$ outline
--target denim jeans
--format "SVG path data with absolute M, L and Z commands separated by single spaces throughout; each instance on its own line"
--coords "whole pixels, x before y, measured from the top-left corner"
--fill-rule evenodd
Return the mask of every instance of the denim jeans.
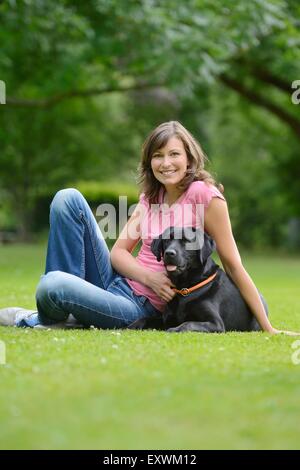
M 50 207 L 50 228 L 47 253 L 45 274 L 41 276 L 36 293 L 36 299 L 39 321 L 43 324 L 50 324 L 66 320 L 70 313 L 82 324 L 87 327 L 91 326 L 108 329 L 125 327 L 140 317 L 152 315 L 158 312 L 145 296 L 136 295 L 126 281 L 124 277 L 115 271 L 111 264 L 109 251 L 100 229 L 87 202 L 78 190 L 70 188 L 57 191 Z

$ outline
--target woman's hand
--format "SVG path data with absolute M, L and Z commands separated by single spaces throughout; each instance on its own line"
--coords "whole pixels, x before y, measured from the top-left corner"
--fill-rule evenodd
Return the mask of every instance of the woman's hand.
M 169 302 L 176 294 L 171 288 L 172 284 L 171 280 L 170 280 L 165 272 L 158 272 L 148 271 L 147 276 L 146 285 L 152 289 L 162 300 Z
M 268 332 L 273 335 L 280 334 L 284 334 L 290 336 L 300 336 L 300 332 L 296 332 L 283 330 L 279 330 L 274 328 Z

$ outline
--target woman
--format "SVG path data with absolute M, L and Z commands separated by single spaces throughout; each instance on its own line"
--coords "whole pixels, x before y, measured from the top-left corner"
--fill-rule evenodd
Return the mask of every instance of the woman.
M 171 121 L 160 125 L 149 135 L 144 144 L 139 171 L 140 182 L 143 190 L 138 204 L 114 245 L 110 253 L 91 211 L 83 196 L 75 189 L 60 190 L 55 196 L 50 206 L 50 229 L 45 272 L 38 285 L 36 295 L 38 313 L 17 308 L 3 309 L 0 313 L 0 324 L 37 327 L 57 324 L 63 326 L 71 313 L 77 322 L 87 327 L 92 326 L 100 328 L 123 328 L 142 316 L 151 315 L 163 310 L 165 305 L 175 294 L 162 261 L 158 262 L 150 250 L 151 240 L 162 232 L 160 207 L 164 207 L 164 215 L 170 215 L 169 223 L 174 224 L 179 207 L 204 207 L 204 230 L 215 240 L 218 254 L 227 273 L 239 289 L 243 297 L 264 331 L 274 334 L 282 332 L 272 327 L 255 286 L 243 265 L 232 232 L 226 201 L 222 193 L 209 173 L 204 170 L 205 156 L 200 146 L 192 136 L 179 122 Z M 143 245 L 136 259 L 132 255 L 132 251 L 142 238 Z

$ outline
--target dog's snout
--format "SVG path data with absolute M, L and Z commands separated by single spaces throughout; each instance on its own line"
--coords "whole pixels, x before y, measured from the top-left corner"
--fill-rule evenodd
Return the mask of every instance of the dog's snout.
M 175 250 L 173 249 L 169 249 L 165 251 L 165 255 L 166 255 L 171 258 L 176 256 L 177 254 Z

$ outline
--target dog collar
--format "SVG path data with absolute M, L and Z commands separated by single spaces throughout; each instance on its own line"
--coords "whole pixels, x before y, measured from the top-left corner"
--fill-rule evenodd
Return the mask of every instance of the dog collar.
M 192 292 L 198 289 L 212 281 L 216 276 L 217 274 L 217 272 L 216 272 L 205 280 L 189 288 L 185 288 L 179 289 L 179 290 L 173 287 L 172 288 L 176 293 L 182 295 L 182 296 L 186 296 L 190 294 Z

